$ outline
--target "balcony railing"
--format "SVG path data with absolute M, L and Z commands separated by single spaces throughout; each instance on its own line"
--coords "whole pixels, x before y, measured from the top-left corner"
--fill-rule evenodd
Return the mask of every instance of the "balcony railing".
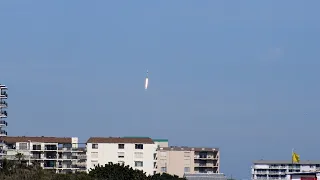
M 2 120 L 0 122 L 0 127 L 1 125 L 4 126 L 8 126 L 8 123 L 6 121 Z
M 194 159 L 218 159 L 219 157 L 217 154 L 216 156 L 210 155 L 196 155 L 195 154 Z
M 3 101 L 1 102 L 0 103 L 0 108 L 4 108 L 8 107 L 8 103 L 4 101 Z
M 0 117 L 7 117 L 8 115 L 7 111 L 0 111 Z
M 73 149 L 70 147 L 59 147 L 58 150 L 61 151 L 71 151 Z
M 0 136 L 7 136 L 7 132 L 5 130 L 1 130 L 0 132 Z
M 0 93 L 0 97 L 5 98 L 9 97 L 8 96 L 7 92 L 5 91 L 3 91 Z
M 59 148 L 55 147 L 46 146 L 44 149 L 44 150 L 55 151 Z

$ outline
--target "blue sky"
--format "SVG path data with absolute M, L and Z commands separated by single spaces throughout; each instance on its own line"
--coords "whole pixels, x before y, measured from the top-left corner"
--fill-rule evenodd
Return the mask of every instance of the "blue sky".
M 320 87 L 318 82 L 320 63 L 319 8 L 319 1 L 183 1 L 98 1 L 54 1 L 0 1 L 0 83 L 9 86 L 8 135 L 45 136 L 78 136 L 82 142 L 91 136 L 150 136 L 154 138 L 168 138 L 172 145 L 220 147 L 221 151 L 221 171 L 236 178 L 249 178 L 251 162 L 257 159 L 274 159 L 289 160 L 293 147 L 304 160 L 319 159 L 320 146 L 316 142 L 319 127 Z M 144 91 L 145 69 L 149 69 L 150 82 L 148 92 Z

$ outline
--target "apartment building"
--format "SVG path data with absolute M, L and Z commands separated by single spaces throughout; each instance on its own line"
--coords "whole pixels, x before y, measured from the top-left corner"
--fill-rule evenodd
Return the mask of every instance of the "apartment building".
M 89 172 L 91 168 L 97 165 L 102 165 L 106 164 L 110 162 L 117 163 L 121 163 L 127 165 L 135 169 L 143 170 L 148 175 L 152 175 L 157 172 L 156 166 L 157 146 L 152 139 L 145 137 L 90 137 L 87 142 L 87 171 Z
M 157 144 L 159 145 L 157 154 L 157 168 L 158 172 L 162 173 L 166 173 L 178 175 L 179 177 L 183 177 L 186 174 L 203 174 L 205 173 L 210 174 L 215 173 L 219 173 L 220 165 L 219 148 L 208 148 L 186 147 L 178 147 L 174 146 L 168 147 L 163 147 L 164 143 L 156 141 Z
M 8 115 L 6 109 L 8 106 L 6 100 L 8 97 L 7 91 L 7 87 L 5 85 L 1 84 L 0 85 L 0 137 L 7 136 L 7 132 L 4 128 L 8 125 L 7 121 L 4 119 L 6 119 Z M 5 145 L 3 141 L 0 140 L 0 159 L 2 159 L 5 155 L 5 151 L 3 149 Z
M 76 167 L 77 167 L 77 172 L 87 172 L 86 164 L 87 160 L 87 157 L 86 152 L 87 154 L 86 148 L 86 144 L 82 144 L 85 146 L 83 147 L 79 147 L 73 150 L 73 155 L 72 153 L 73 159 L 77 159 L 76 161 L 72 161 L 72 165 Z M 80 142 L 79 145 L 81 144 L 82 145 Z
M 319 169 L 320 167 L 320 161 L 301 161 L 298 163 L 293 163 L 289 160 L 290 161 L 277 161 L 261 160 L 257 160 L 259 161 L 254 161 L 252 166 L 251 169 L 252 180 L 282 180 L 286 179 L 286 175 L 292 173 L 306 172 L 315 171 Z
M 0 85 L 0 137 L 5 136 L 7 136 L 7 132 L 3 129 L 9 124 L 4 120 L 6 119 L 8 115 L 6 109 L 8 106 L 6 100 L 8 97 L 7 91 L 7 87 L 5 85 L 1 84 Z
M 0 138 L 5 142 L 4 150 L 6 153 L 5 157 L 9 160 L 18 160 L 17 154 L 22 154 L 21 160 L 26 162 L 28 164 L 38 163 L 43 169 L 53 170 L 58 173 L 70 173 L 78 171 L 80 168 L 77 167 L 77 162 L 79 161 L 78 154 L 84 151 L 78 148 L 78 137 L 32 137 L 20 136 L 14 137 L 9 136 Z

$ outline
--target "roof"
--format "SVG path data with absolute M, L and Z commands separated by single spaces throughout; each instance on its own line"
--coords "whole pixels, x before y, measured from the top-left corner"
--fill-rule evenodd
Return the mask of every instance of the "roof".
M 272 164 L 292 164 L 292 161 L 290 160 L 256 160 L 258 161 L 253 161 L 253 164 L 267 165 Z M 312 160 L 314 161 L 304 160 L 306 161 L 301 161 L 298 163 L 293 163 L 296 164 L 301 165 L 320 164 L 320 160 Z
M 52 143 L 58 143 L 65 144 L 72 143 L 72 138 L 70 137 L 46 137 L 42 136 L 40 137 L 36 137 L 18 136 L 9 136 L 5 137 L 1 137 L 0 139 L 5 141 L 7 143 L 25 142 L 30 142 L 28 141 L 35 142 Z
M 183 147 L 174 146 L 170 146 L 172 147 L 162 147 L 158 148 L 161 150 L 172 151 L 219 151 L 219 148 L 214 148 L 202 147 L 204 148 L 200 147 L 187 147 L 181 146 Z
M 151 138 L 145 137 L 90 137 L 87 142 L 88 143 L 117 143 L 117 144 L 121 143 L 128 144 L 132 143 L 132 144 L 136 143 L 145 144 L 154 144 L 154 142 Z
M 168 139 L 153 139 L 154 142 L 168 142 Z

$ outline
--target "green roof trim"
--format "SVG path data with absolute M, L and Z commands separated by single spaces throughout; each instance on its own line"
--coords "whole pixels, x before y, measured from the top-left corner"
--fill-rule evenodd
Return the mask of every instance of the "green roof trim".
M 168 142 L 168 139 L 153 139 L 153 141 L 158 142 Z

